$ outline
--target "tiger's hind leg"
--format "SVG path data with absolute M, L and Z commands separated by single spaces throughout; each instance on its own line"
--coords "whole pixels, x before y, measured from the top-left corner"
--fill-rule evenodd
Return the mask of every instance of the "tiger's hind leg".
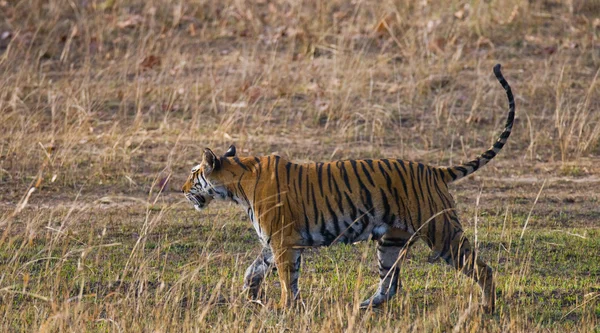
M 254 261 L 246 270 L 244 278 L 244 289 L 247 290 L 249 298 L 254 300 L 258 298 L 261 285 L 266 275 L 273 266 L 273 255 L 270 247 L 264 247 L 258 257 Z
M 377 291 L 369 298 L 364 301 L 360 304 L 360 308 L 376 307 L 381 305 L 393 297 L 397 292 L 400 286 L 399 277 L 400 269 L 398 260 L 400 253 L 407 245 L 411 237 L 409 233 L 400 229 L 390 228 L 377 242 L 377 252 L 380 281 Z
M 469 241 L 465 236 L 456 215 L 452 212 L 430 222 L 435 224 L 435 228 L 429 230 L 438 230 L 440 234 L 427 234 L 426 241 L 433 250 L 435 256 L 431 261 L 441 257 L 447 263 L 471 278 L 480 286 L 483 292 L 483 307 L 485 312 L 491 313 L 495 311 L 496 292 L 492 268 L 477 256 Z

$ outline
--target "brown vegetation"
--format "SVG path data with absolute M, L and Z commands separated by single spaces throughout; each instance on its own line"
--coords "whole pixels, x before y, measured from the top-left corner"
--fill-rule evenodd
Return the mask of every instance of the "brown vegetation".
M 245 330 L 290 331 L 448 331 L 453 330 L 526 331 L 541 330 L 594 331 L 600 323 L 600 236 L 597 186 L 600 181 L 600 3 L 596 1 L 509 0 L 505 1 L 318 1 L 260 0 L 248 1 L 0 0 L 0 331 L 240 331 Z M 358 312 L 357 301 L 370 292 L 377 278 L 373 246 L 367 243 L 319 250 L 308 256 L 301 281 L 304 306 L 277 314 L 269 303 L 278 294 L 271 278 L 263 306 L 245 302 L 241 276 L 259 248 L 248 220 L 233 206 L 215 204 L 199 215 L 176 192 L 206 145 L 221 153 L 233 142 L 241 155 L 278 153 L 295 160 L 394 157 L 440 165 L 458 164 L 483 151 L 495 140 L 507 115 L 505 96 L 490 70 L 500 62 L 517 98 L 517 119 L 509 143 L 495 160 L 475 175 L 453 187 L 468 231 L 477 236 L 481 250 L 497 272 L 499 309 L 493 317 L 469 309 L 478 299 L 478 289 L 443 266 L 425 264 L 426 251 L 416 250 L 403 269 L 404 292 L 380 313 Z

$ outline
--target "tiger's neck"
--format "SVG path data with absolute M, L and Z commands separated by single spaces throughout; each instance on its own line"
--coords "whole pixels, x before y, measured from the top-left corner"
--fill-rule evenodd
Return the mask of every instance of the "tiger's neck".
M 239 157 L 224 158 L 221 162 L 224 169 L 233 175 L 232 180 L 227 186 L 229 196 L 231 200 L 243 206 L 252 220 L 254 213 L 268 206 L 272 206 L 280 203 L 281 198 L 280 189 L 285 166 L 289 164 L 287 160 L 275 155 L 268 156 L 237 158 Z

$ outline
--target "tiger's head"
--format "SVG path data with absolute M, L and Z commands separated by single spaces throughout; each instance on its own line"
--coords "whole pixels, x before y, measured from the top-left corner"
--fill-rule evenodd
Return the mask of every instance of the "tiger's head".
M 203 155 L 202 162 L 192 168 L 191 172 L 183 186 L 182 190 L 187 200 L 193 204 L 195 209 L 199 211 L 205 208 L 214 198 L 225 199 L 228 197 L 228 191 L 224 184 L 226 180 L 220 177 L 221 169 L 221 160 L 209 148 L 205 148 Z M 236 153 L 236 147 L 231 145 L 223 157 L 234 157 Z

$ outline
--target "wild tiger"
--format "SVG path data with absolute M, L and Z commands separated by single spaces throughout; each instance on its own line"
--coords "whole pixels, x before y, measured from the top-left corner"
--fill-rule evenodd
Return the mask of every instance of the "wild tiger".
M 263 246 L 261 253 L 245 272 L 244 285 L 252 298 L 256 298 L 266 273 L 276 264 L 281 286 L 281 307 L 289 306 L 299 295 L 298 282 L 302 250 L 308 247 L 327 246 L 336 243 L 351 243 L 371 239 L 376 241 L 380 283 L 375 293 L 359 305 L 364 308 L 381 305 L 395 295 L 399 287 L 399 254 L 417 239 L 423 239 L 433 251 L 431 261 L 441 259 L 475 280 L 483 290 L 483 307 L 488 312 L 494 312 L 496 294 L 492 269 L 478 257 L 464 234 L 448 184 L 471 174 L 494 158 L 505 144 L 512 130 L 515 111 L 515 102 L 509 85 L 503 76 L 499 64 L 494 67 L 494 74 L 507 93 L 509 107 L 508 117 L 504 130 L 492 147 L 473 160 L 461 165 L 450 167 L 436 167 L 399 159 L 383 159 L 345 160 L 321 163 L 293 163 L 280 156 L 237 157 L 235 146 L 231 145 L 223 157 L 217 157 L 208 147 L 204 150 L 202 162 L 193 168 L 181 191 L 197 210 L 204 208 L 215 198 L 230 200 L 242 206 L 246 211 Z

